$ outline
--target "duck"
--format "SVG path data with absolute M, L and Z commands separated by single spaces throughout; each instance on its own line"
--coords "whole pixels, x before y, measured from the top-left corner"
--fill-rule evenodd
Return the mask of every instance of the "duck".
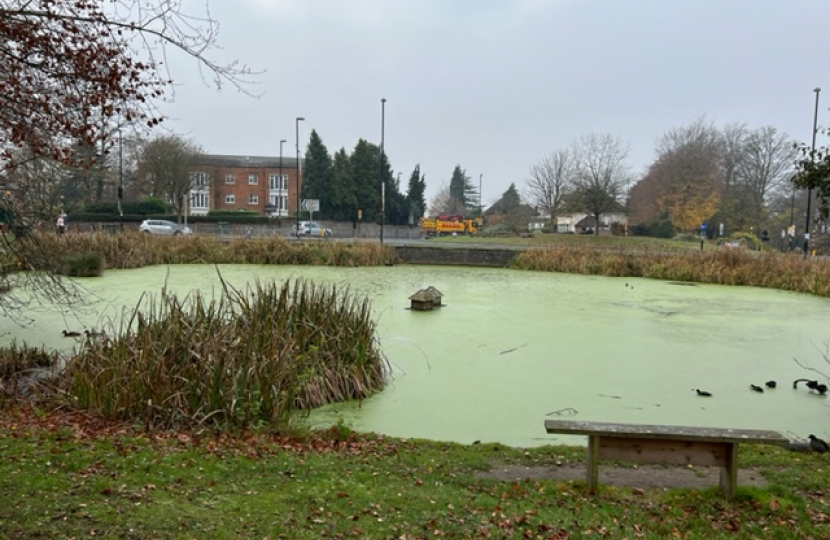
M 765 387 L 773 389 L 777 387 L 777 382 L 773 380 L 770 380 L 765 383 Z
M 754 384 L 750 384 L 750 388 L 754 391 L 756 392 L 763 393 L 764 391 L 764 389 L 760 386 Z
M 91 338 L 106 337 L 106 334 L 102 331 L 97 331 L 93 330 L 84 330 L 84 334 L 85 334 L 87 338 Z
M 712 395 L 713 394 L 707 391 L 698 389 L 694 389 L 694 390 L 698 396 L 711 397 Z
M 814 452 L 822 454 L 827 452 L 830 448 L 827 442 L 819 438 L 812 434 L 808 437 L 810 441 L 810 447 Z
M 71 331 L 63 330 L 62 333 L 64 337 L 80 337 L 82 333 L 75 331 Z

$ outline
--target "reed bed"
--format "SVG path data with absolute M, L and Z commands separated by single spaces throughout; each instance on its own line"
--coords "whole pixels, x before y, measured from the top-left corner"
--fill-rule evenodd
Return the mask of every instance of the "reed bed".
M 518 269 L 624 277 L 641 277 L 666 280 L 766 287 L 830 297 L 830 264 L 805 258 L 795 254 L 784 254 L 770 251 L 754 252 L 730 249 L 668 253 L 649 251 L 630 253 L 619 251 L 599 251 L 588 248 L 556 247 L 530 249 L 518 255 L 514 263 Z
M 30 267 L 37 270 L 52 270 L 52 260 L 62 261 L 79 253 L 95 253 L 102 257 L 105 269 L 127 269 L 160 264 L 190 264 L 199 263 L 222 264 L 295 264 L 345 266 L 377 266 L 394 260 L 394 248 L 373 243 L 328 242 L 314 241 L 291 241 L 279 236 L 254 239 L 236 238 L 224 241 L 202 235 L 167 237 L 144 234 L 132 231 L 126 231 L 116 234 L 100 232 L 86 234 L 65 234 L 45 233 L 33 234 L 31 241 L 36 253 L 48 254 L 48 257 L 33 257 Z
M 307 410 L 330 402 L 366 398 L 384 387 L 389 368 L 377 344 L 368 300 L 353 297 L 347 289 L 319 286 L 300 280 L 280 285 L 255 283 L 240 291 L 223 282 L 223 294 L 215 300 L 194 292 L 181 300 L 164 289 L 159 297 L 145 297 L 117 331 L 107 329 L 112 338 L 89 339 L 79 354 L 69 360 L 59 383 L 62 397 L 70 407 L 92 410 L 108 418 L 143 422 L 148 429 L 190 427 L 205 425 L 243 428 L 254 425 L 287 428 L 294 411 Z

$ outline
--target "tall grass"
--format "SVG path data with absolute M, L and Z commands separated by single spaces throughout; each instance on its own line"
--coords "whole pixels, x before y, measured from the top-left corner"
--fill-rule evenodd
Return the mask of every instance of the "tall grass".
M 224 264 L 303 264 L 345 266 L 378 266 L 394 259 L 394 248 L 374 243 L 327 242 L 315 241 L 291 241 L 279 236 L 254 239 L 235 238 L 225 242 L 211 237 L 199 236 L 157 236 L 128 231 L 117 234 L 110 234 L 101 232 L 86 234 L 69 234 L 37 233 L 30 242 L 40 252 L 48 254 L 49 258 L 34 258 L 34 270 L 49 270 L 48 263 L 56 258 L 60 260 L 79 253 L 96 253 L 102 257 L 106 268 L 115 269 L 127 269 L 160 264 L 184 264 L 201 263 Z
M 756 252 L 729 249 L 685 252 L 668 254 L 650 251 L 631 253 L 620 251 L 599 251 L 587 248 L 557 247 L 530 249 L 518 255 L 513 265 L 520 269 L 625 277 L 643 277 L 655 279 L 766 287 L 806 293 L 826 297 L 830 296 L 830 264 L 811 260 L 795 254 L 784 254 L 770 251 Z
M 108 418 L 143 422 L 149 428 L 171 428 L 206 424 L 236 427 L 267 425 L 278 428 L 287 426 L 294 410 L 311 408 L 330 402 L 367 397 L 384 387 L 388 366 L 376 343 L 368 300 L 355 298 L 346 290 L 299 281 L 281 285 L 258 283 L 239 291 L 224 283 L 223 295 L 214 300 L 195 292 L 181 300 L 164 289 L 159 297 L 143 299 L 113 338 L 89 339 L 79 354 L 69 360 L 60 384 L 64 400 L 72 407 L 93 410 Z

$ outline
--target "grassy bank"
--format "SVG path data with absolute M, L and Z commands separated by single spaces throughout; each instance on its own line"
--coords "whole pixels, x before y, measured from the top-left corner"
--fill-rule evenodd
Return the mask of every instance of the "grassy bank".
M 547 447 L 525 451 L 487 443 L 471 446 L 354 435 L 341 427 L 309 437 L 283 437 L 249 434 L 236 437 L 175 432 L 146 436 L 127 427 L 97 424 L 88 417 L 29 414 L 21 410 L 0 422 L 0 488 L 7 503 L 0 508 L 0 538 L 49 538 L 264 539 L 372 538 L 407 539 L 447 538 L 552 539 L 601 538 L 619 539 L 830 538 L 830 520 L 823 492 L 830 478 L 823 456 L 792 454 L 780 449 L 745 447 L 740 456 L 743 465 L 755 467 L 771 480 L 771 488 L 740 488 L 736 500 L 725 501 L 717 490 L 655 489 L 602 486 L 596 495 L 586 490 L 583 483 L 540 478 L 503 481 L 488 473 L 494 468 L 512 467 L 516 470 L 554 469 L 581 462 L 583 449 Z
M 811 294 L 826 297 L 830 296 L 830 264 L 796 255 L 773 252 L 752 252 L 741 250 L 725 249 L 671 253 L 651 251 L 634 252 L 619 250 L 598 250 L 584 247 L 577 248 L 558 245 L 552 247 L 529 249 L 519 254 L 514 262 L 518 269 L 625 277 L 640 277 L 665 280 L 766 287 Z

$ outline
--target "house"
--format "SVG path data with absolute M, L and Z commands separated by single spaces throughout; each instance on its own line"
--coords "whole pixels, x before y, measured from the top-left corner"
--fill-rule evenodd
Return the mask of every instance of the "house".
M 594 217 L 582 212 L 563 214 L 557 216 L 556 230 L 560 233 L 583 233 L 589 230 L 596 230 L 596 225 Z M 600 216 L 599 231 L 609 230 L 612 223 L 625 223 L 626 217 L 623 213 L 617 212 L 602 214 Z
M 287 217 L 298 209 L 298 194 L 301 187 L 303 160 L 291 157 L 270 157 L 202 154 L 197 158 L 190 173 L 191 183 L 188 213 L 192 215 L 205 215 L 210 210 L 243 210 L 256 211 L 271 217 Z

